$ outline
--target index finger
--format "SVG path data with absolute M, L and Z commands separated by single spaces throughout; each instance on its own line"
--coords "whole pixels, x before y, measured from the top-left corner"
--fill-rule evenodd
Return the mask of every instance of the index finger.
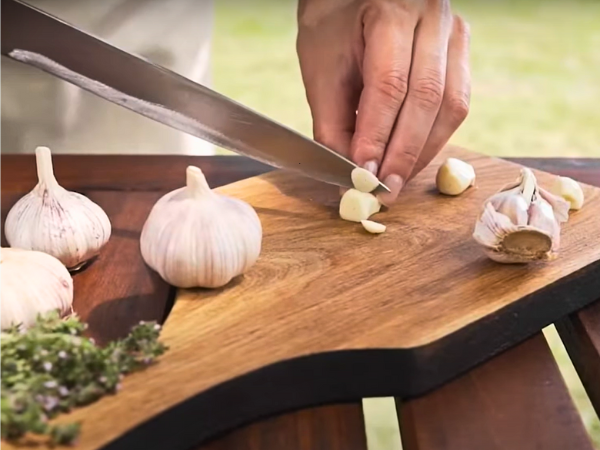
M 365 18 L 364 30 L 365 48 L 363 62 L 363 87 L 357 112 L 356 127 L 351 146 L 351 157 L 356 164 L 364 167 L 368 164 L 368 169 L 376 174 L 381 163 L 400 109 L 407 93 L 412 51 L 414 30 L 416 26 L 416 18 L 403 9 Z

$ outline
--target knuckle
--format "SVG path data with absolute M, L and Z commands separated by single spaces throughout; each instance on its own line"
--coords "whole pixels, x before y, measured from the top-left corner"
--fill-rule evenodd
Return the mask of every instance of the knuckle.
M 377 85 L 378 91 L 387 98 L 394 100 L 396 102 L 401 102 L 407 94 L 408 88 L 408 76 L 403 70 L 391 70 L 380 77 L 379 83 Z
M 431 71 L 433 72 L 416 80 L 414 87 L 412 90 L 412 97 L 419 107 L 427 111 L 433 111 L 438 109 L 442 102 L 444 87 L 443 77 L 439 71 Z
M 470 101 L 468 93 L 464 92 L 459 92 L 454 94 L 449 98 L 448 103 L 448 112 L 450 117 L 453 124 L 460 125 L 467 117 L 469 113 L 470 105 Z
M 413 144 L 406 144 L 402 150 L 403 160 L 413 166 L 418 163 L 419 156 L 421 152 L 421 146 Z
M 383 153 L 388 142 L 388 137 L 386 133 L 380 132 L 376 132 L 369 136 L 361 135 L 356 135 L 353 144 L 353 148 L 355 153 L 357 152 L 366 153 L 370 155 L 377 156 Z

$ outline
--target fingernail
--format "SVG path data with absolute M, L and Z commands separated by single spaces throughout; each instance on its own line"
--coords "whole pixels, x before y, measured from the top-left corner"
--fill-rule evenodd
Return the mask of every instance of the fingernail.
M 363 168 L 376 175 L 377 175 L 378 167 L 378 162 L 375 160 L 370 160 L 363 165 Z
M 381 203 L 386 206 L 390 206 L 396 199 L 403 185 L 403 180 L 399 175 L 395 174 L 391 174 L 386 177 L 383 183 L 389 188 L 390 192 L 386 192 L 378 194 L 378 198 Z

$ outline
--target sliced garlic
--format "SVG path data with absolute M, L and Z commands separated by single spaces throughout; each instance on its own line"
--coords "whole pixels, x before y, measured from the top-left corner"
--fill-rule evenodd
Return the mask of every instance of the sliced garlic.
M 35 152 L 38 178 L 38 183 L 31 192 L 22 197 L 10 210 L 6 218 L 5 229 L 6 239 L 11 247 L 41 251 L 56 257 L 70 270 L 77 270 L 93 257 L 97 255 L 110 238 L 111 232 L 111 224 L 109 218 L 99 205 L 79 193 L 67 191 L 59 185 L 54 175 L 50 150 L 46 147 L 38 147 Z
M 360 191 L 365 193 L 369 193 L 376 189 L 379 185 L 379 181 L 376 175 L 366 169 L 356 167 L 351 173 L 351 177 L 354 188 Z
M 339 210 L 340 217 L 345 220 L 356 222 L 360 222 L 367 219 L 374 214 L 380 211 L 381 205 L 377 198 L 373 194 L 362 192 L 356 189 L 350 189 L 345 192 L 340 201 Z
M 362 220 L 361 223 L 365 229 L 365 230 L 369 232 L 369 233 L 378 234 L 385 232 L 386 228 L 386 226 L 380 223 L 369 220 Z
M 474 185 L 476 177 L 473 166 L 456 158 L 449 157 L 445 161 L 439 168 L 436 177 L 436 186 L 440 193 L 447 195 L 455 196 L 460 194 L 467 190 L 470 187 Z
M 550 189 L 551 193 L 562 198 L 570 203 L 570 209 L 575 210 L 581 209 L 584 203 L 584 193 L 579 183 L 568 177 L 557 176 L 555 179 L 553 184 Z
M 35 321 L 38 314 L 43 314 L 57 309 L 61 315 L 70 312 L 73 300 L 73 280 L 65 266 L 56 258 L 46 253 L 36 251 L 10 248 L 0 248 L 0 263 L 2 278 L 2 288 L 0 292 L 0 318 L 2 330 L 12 326 L 21 324 L 25 327 L 31 326 Z
M 167 282 L 174 286 L 182 288 L 202 287 L 207 288 L 215 288 L 223 286 L 230 282 L 233 278 L 246 272 L 257 260 L 261 251 L 262 235 L 261 223 L 254 209 L 244 201 L 223 195 L 211 190 L 201 170 L 197 167 L 189 166 L 186 171 L 186 186 L 175 190 L 161 197 L 153 207 L 143 227 L 140 242 L 142 256 L 147 265 L 153 269 Z
M 560 245 L 560 224 L 568 220 L 568 202 L 537 186 L 537 181 L 532 171 L 524 167 L 517 181 L 506 186 L 486 200 L 482 211 L 476 223 L 473 238 L 482 245 L 487 256 L 495 261 L 503 263 L 526 263 L 539 260 L 551 260 L 556 258 Z

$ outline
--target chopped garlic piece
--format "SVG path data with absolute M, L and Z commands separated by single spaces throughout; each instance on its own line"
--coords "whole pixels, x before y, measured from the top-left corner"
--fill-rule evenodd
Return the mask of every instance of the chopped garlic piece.
M 366 230 L 370 233 L 377 234 L 385 232 L 386 228 L 386 226 L 380 223 L 375 222 L 370 220 L 362 220 L 361 223 L 365 229 Z
M 345 220 L 357 222 L 367 219 L 372 215 L 380 211 L 381 205 L 375 196 L 369 193 L 365 193 L 355 189 L 349 189 L 342 197 L 339 208 L 340 217 Z
M 365 169 L 361 168 L 354 168 L 351 174 L 351 178 L 355 189 L 365 193 L 369 193 L 373 191 L 379 185 L 379 181 L 376 175 L 369 171 Z

